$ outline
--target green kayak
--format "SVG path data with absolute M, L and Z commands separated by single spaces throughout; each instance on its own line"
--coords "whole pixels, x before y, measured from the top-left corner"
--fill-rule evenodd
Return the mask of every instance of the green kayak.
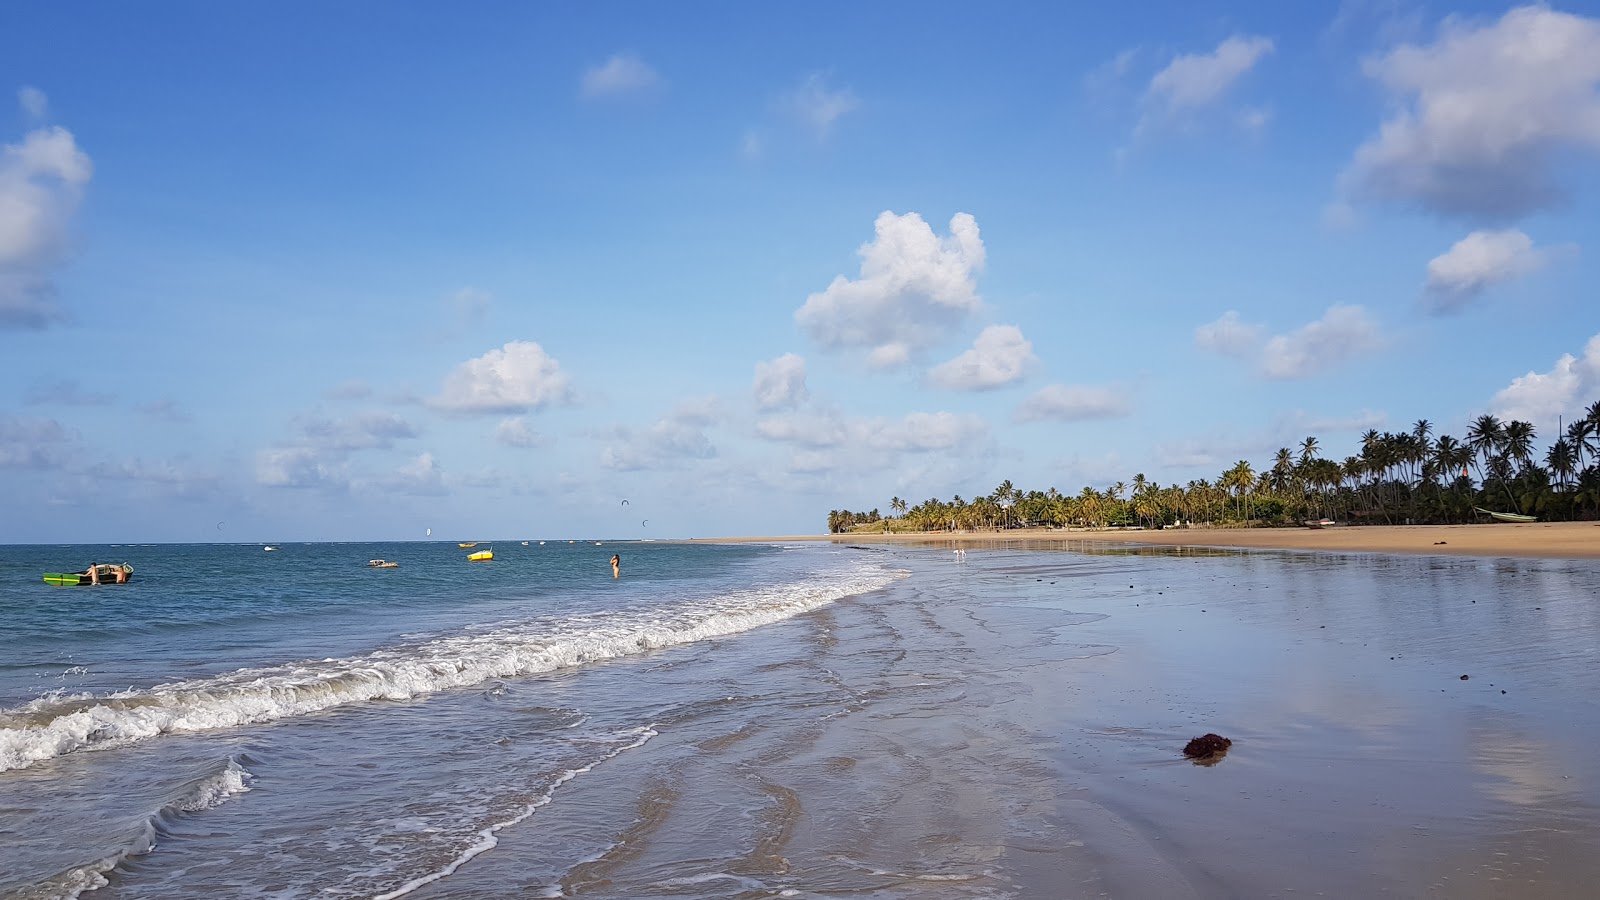
M 125 563 L 120 565 L 114 564 L 98 564 L 82 572 L 68 573 L 45 573 L 42 578 L 46 584 L 57 586 L 75 586 L 96 584 L 96 576 L 99 584 L 112 584 L 125 583 L 132 579 L 133 567 Z

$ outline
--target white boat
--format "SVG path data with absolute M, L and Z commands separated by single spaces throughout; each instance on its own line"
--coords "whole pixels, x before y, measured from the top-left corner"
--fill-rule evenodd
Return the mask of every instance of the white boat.
M 266 545 L 262 548 L 265 552 L 269 552 L 278 550 L 276 546 Z

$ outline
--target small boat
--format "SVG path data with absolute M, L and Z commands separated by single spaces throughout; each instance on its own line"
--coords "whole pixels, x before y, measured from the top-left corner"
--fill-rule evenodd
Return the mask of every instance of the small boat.
M 399 562 L 388 561 L 381 559 L 373 559 L 368 562 L 367 566 L 373 568 L 395 568 L 399 566 Z
M 458 542 L 458 547 L 462 549 L 469 549 L 473 548 L 477 546 L 477 542 Z
M 263 551 L 268 552 L 276 551 L 280 548 L 274 546 L 268 545 L 263 546 Z
M 494 556 L 492 549 L 488 550 L 478 551 L 468 555 L 468 561 L 489 561 L 493 560 Z
M 82 572 L 68 573 L 44 573 L 43 578 L 45 583 L 57 586 L 76 586 L 98 584 L 112 584 L 125 583 L 131 579 L 133 574 L 133 566 L 125 564 L 97 564 Z
M 529 546 L 530 542 L 525 540 L 520 542 L 522 546 Z
M 1337 524 L 1334 520 L 1326 518 L 1313 519 L 1303 520 L 1302 524 L 1306 527 L 1314 529 L 1318 529 L 1333 526 Z
M 1537 517 L 1533 516 L 1513 513 L 1497 512 L 1481 508 L 1473 507 L 1479 512 L 1489 516 L 1497 520 L 1512 523 L 1532 523 L 1537 521 Z

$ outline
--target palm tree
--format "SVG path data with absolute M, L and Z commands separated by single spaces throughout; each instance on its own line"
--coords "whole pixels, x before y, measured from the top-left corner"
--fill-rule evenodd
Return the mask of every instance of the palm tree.
M 1592 455 L 1600 451 L 1600 445 L 1593 439 L 1596 434 L 1595 425 L 1585 417 L 1574 421 L 1568 425 L 1565 436 L 1567 440 L 1573 447 L 1574 452 L 1577 456 L 1577 465 L 1580 471 L 1583 467 L 1583 457 L 1586 453 Z
M 1316 437 L 1312 436 L 1308 436 L 1301 442 L 1300 449 L 1300 461 L 1303 463 L 1315 457 L 1318 449 L 1318 441 Z
M 1578 469 L 1572 445 L 1564 437 L 1554 442 L 1547 452 L 1545 459 L 1550 473 L 1556 477 L 1557 484 L 1562 490 L 1566 489 L 1569 480 Z
M 1504 426 L 1498 418 L 1492 415 L 1485 414 L 1476 419 L 1467 431 L 1467 445 L 1473 453 L 1473 463 L 1477 464 L 1478 457 L 1482 457 L 1486 466 L 1488 458 L 1497 454 L 1504 439 Z M 1480 480 L 1483 480 L 1483 468 L 1479 466 Z

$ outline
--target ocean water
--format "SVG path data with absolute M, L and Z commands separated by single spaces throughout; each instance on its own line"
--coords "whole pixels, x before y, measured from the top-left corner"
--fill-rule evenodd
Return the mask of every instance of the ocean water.
M 647 745 L 666 723 L 685 721 L 721 701 L 697 689 L 637 697 L 624 677 L 592 688 L 578 675 L 613 660 L 651 660 L 665 647 L 712 655 L 736 635 L 890 584 L 897 575 L 878 560 L 835 549 L 548 541 L 497 544 L 493 562 L 469 563 L 454 543 L 232 545 L 14 546 L 0 548 L 0 896 L 69 897 L 92 887 L 112 896 L 394 896 L 444 877 L 558 797 L 566 786 Z M 38 575 L 112 561 L 133 563 L 134 578 L 122 586 L 51 588 Z M 368 569 L 372 557 L 399 561 L 399 569 Z M 613 580 L 608 559 L 621 554 L 623 578 Z
M 1349 896 L 1586 897 L 1600 881 L 1600 703 L 1600 566 L 1592 561 L 1470 559 L 1015 544 L 886 547 L 552 543 L 498 544 L 494 563 L 469 565 L 454 544 L 98 547 L 0 547 L 0 897 L 185 898 L 215 897 L 1006 898 Z M 132 584 L 50 589 L 38 574 L 125 559 L 137 567 Z M 1187 739 L 1213 730 L 1235 741 L 1225 758 L 1196 766 L 1179 753 Z M 400 561 L 399 570 L 365 569 L 374 556 Z M 613 581 L 607 559 L 620 550 L 623 578 Z

